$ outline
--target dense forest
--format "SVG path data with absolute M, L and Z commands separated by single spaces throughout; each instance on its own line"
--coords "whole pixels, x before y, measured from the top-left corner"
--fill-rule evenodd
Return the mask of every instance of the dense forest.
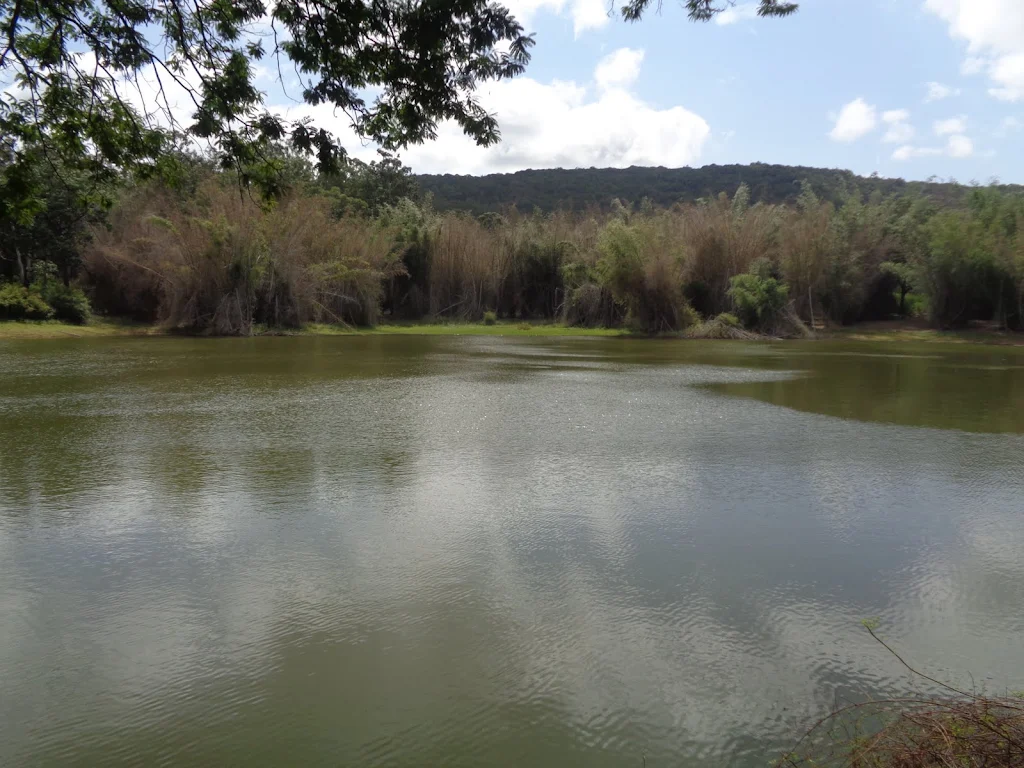
M 668 207 L 675 203 L 715 197 L 722 193 L 732 194 L 742 183 L 747 186 L 753 203 L 794 204 L 800 192 L 802 182 L 808 181 L 822 199 L 837 205 L 854 193 L 868 198 L 874 195 L 923 195 L 941 204 L 960 204 L 969 188 L 951 181 L 908 182 L 902 179 L 858 176 L 845 170 L 754 163 L 749 165 L 711 165 L 698 168 L 675 168 L 651 167 L 529 170 L 514 173 L 479 176 L 441 175 L 419 175 L 415 177 L 421 188 L 432 195 L 434 207 L 439 210 L 465 210 L 476 214 L 492 211 L 503 211 L 514 205 L 521 211 L 585 210 L 596 207 L 608 210 L 614 199 L 638 205 L 645 197 L 658 206 Z M 1024 186 L 1006 185 L 998 187 L 1005 192 L 1024 192 Z
M 348 165 L 344 173 L 322 173 L 301 156 L 281 147 L 276 161 L 280 193 L 262 197 L 235 172 L 185 152 L 167 160 L 176 172 L 160 178 L 121 177 L 97 192 L 94 178 L 50 167 L 41 155 L 33 181 L 46 193 L 34 201 L 32 216 L 14 208 L 0 214 L 0 319 L 47 319 L 87 323 L 92 313 L 129 318 L 185 332 L 247 335 L 266 328 L 297 328 L 311 322 L 369 326 L 385 321 L 458 320 L 536 320 L 706 336 L 793 335 L 831 324 L 920 315 L 939 328 L 961 327 L 978 320 L 1016 329 L 1024 325 L 1024 196 L 994 187 L 960 188 L 945 205 L 921 194 L 847 191 L 838 204 L 802 180 L 793 204 L 757 202 L 747 183 L 725 193 L 663 208 L 647 198 L 637 205 L 614 198 L 607 209 L 470 213 L 436 210 L 397 161 Z

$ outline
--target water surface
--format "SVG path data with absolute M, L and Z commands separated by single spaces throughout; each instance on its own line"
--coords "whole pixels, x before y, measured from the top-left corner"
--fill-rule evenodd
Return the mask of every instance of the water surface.
M 760 766 L 836 700 L 906 691 L 917 685 L 858 625 L 863 617 L 880 616 L 885 636 L 917 665 L 953 682 L 1000 691 L 1024 686 L 1024 351 L 1012 348 L 819 342 L 765 345 L 596 339 L 340 337 L 203 340 L 148 338 L 0 343 L 0 765 L 151 765 L 624 766 Z

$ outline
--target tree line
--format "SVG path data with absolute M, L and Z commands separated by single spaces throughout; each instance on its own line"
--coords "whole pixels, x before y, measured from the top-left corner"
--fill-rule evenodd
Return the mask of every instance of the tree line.
M 174 180 L 128 180 L 101 198 L 74 186 L 74 175 L 39 172 L 45 196 L 35 217 L 0 216 L 0 317 L 8 319 L 57 318 L 84 323 L 92 311 L 196 333 L 250 334 L 264 327 L 294 328 L 312 322 L 372 325 L 384 321 L 509 319 L 630 328 L 647 333 L 739 329 L 779 335 L 825 325 L 920 315 L 937 328 L 956 328 L 980 320 L 1011 329 L 1024 326 L 1024 196 L 992 187 L 965 188 L 959 205 L 940 205 L 926 196 L 848 193 L 838 204 L 823 197 L 805 180 L 793 204 L 756 203 L 746 183 L 733 192 L 664 207 L 645 199 L 635 205 L 615 199 L 608 209 L 471 213 L 436 210 L 404 167 L 394 161 L 349 165 L 345 173 L 320 173 L 301 156 L 280 148 L 277 164 L 285 192 L 264 198 L 241 185 L 237 174 L 201 157 L 182 155 Z
M 405 174 L 390 172 L 387 158 L 369 172 L 352 160 L 335 136 L 309 119 L 292 120 L 266 106 L 266 94 L 256 85 L 260 70 L 293 71 L 299 76 L 302 100 L 311 106 L 330 105 L 347 116 L 356 135 L 376 143 L 386 158 L 402 148 L 435 137 L 441 120 L 451 121 L 481 146 L 500 140 L 498 122 L 477 101 L 478 84 L 519 76 L 528 65 L 534 40 L 505 6 L 487 1 L 326 3 L 321 0 L 227 0 L 210 4 L 188 0 L 0 0 L 0 300 L 0 319 L 56 317 L 84 322 L 90 309 L 156 317 L 175 326 L 246 333 L 260 317 L 283 323 L 309 315 L 375 317 L 372 283 L 415 277 L 418 267 L 405 259 L 421 245 L 390 244 L 381 258 L 377 242 L 393 234 L 380 210 L 380 194 L 398 200 L 401 189 L 386 189 L 385 178 L 402 185 Z M 363 256 L 325 245 L 308 232 L 300 244 L 281 242 L 273 229 L 284 210 L 307 211 L 335 236 L 374 241 Z M 726 8 L 709 0 L 684 0 L 688 19 L 706 22 Z M 797 3 L 758 0 L 758 15 L 783 18 L 797 11 Z M 625 20 L 636 23 L 649 11 L 650 0 L 632 0 L 618 10 Z M 296 185 L 295 171 L 311 173 L 306 157 L 315 163 L 318 186 Z M 182 149 L 204 146 L 207 160 L 181 163 Z M 226 190 L 231 184 L 261 199 L 235 203 Z M 201 183 L 185 177 L 204 163 L 211 166 Z M 191 202 L 177 191 L 192 183 L 199 199 Z M 129 243 L 118 240 L 131 232 L 140 236 Z M 360 192 L 359 178 L 374 180 Z
M 613 199 L 636 204 L 646 197 L 659 206 L 668 207 L 678 202 L 690 202 L 724 193 L 732 194 L 742 183 L 749 189 L 752 202 L 795 204 L 803 181 L 809 182 L 820 197 L 839 206 L 852 194 L 874 195 L 926 196 L 940 205 L 961 205 L 971 186 L 936 180 L 920 182 L 874 176 L 863 177 L 846 170 L 753 163 L 749 165 L 710 165 L 698 168 L 633 167 L 627 168 L 543 169 L 477 176 L 442 174 L 422 174 L 415 177 L 422 190 L 432 194 L 434 207 L 440 210 L 464 210 L 475 214 L 504 210 L 513 204 L 524 212 L 538 208 L 546 212 L 562 209 L 583 210 L 594 207 L 609 209 Z M 998 185 L 1005 192 L 1024 192 L 1024 187 L 1017 185 Z

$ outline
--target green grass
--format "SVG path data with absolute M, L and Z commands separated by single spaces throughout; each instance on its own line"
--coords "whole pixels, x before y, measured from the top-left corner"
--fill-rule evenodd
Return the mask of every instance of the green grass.
M 159 332 L 156 327 L 95 318 L 85 325 L 75 325 L 52 320 L 42 321 L 8 321 L 0 322 L 0 340 L 13 339 L 38 339 L 80 337 L 99 337 L 141 335 L 151 335 Z
M 629 335 L 625 329 L 583 328 L 555 324 L 499 323 L 488 325 L 481 323 L 412 323 L 408 324 L 385 324 L 370 329 L 330 324 L 308 324 L 300 329 L 258 328 L 255 335 L 315 335 L 319 336 L 352 335 L 411 335 L 452 336 L 468 335 L 543 337 L 572 336 L 601 336 L 606 337 Z M 0 339 L 32 339 L 144 335 L 162 335 L 168 333 L 157 326 L 133 324 L 94 318 L 86 325 L 81 326 L 52 321 L 18 321 L 0 322 Z
M 935 342 L 969 344 L 1024 345 L 1024 334 L 997 330 L 966 330 L 946 331 L 923 328 L 873 328 L 868 325 L 862 327 L 856 325 L 831 331 L 820 335 L 820 338 L 844 339 L 854 341 L 881 342 Z
M 373 328 L 355 328 L 337 325 L 317 324 L 306 325 L 297 333 L 305 335 L 410 335 L 455 336 L 463 335 L 480 336 L 514 336 L 537 337 L 572 336 L 621 336 L 629 334 L 625 329 L 605 328 L 584 328 L 555 324 L 499 323 L 488 325 L 481 323 L 418 323 L 416 324 L 383 324 Z
M 499 322 L 493 325 L 451 322 L 440 323 L 383 324 L 372 329 L 329 324 L 309 324 L 300 329 L 257 329 L 257 335 L 337 336 L 350 335 L 507 336 L 530 337 L 619 337 L 635 335 L 625 328 L 582 328 L 553 323 L 525 323 Z M 899 327 L 894 324 L 866 323 L 819 333 L 817 338 L 877 342 L 939 342 L 1024 345 L 1024 334 L 990 330 L 941 331 L 918 327 Z M 53 321 L 0 321 L 0 340 L 155 335 L 162 335 L 167 332 L 156 326 L 93 318 L 88 325 L 74 325 Z M 686 334 L 666 334 L 667 338 L 684 338 Z

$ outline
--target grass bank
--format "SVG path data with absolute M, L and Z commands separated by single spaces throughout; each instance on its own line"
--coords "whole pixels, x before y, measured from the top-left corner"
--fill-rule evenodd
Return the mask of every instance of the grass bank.
M 0 340 L 19 339 L 43 339 L 77 337 L 96 337 L 158 335 L 164 332 L 153 325 L 143 325 L 95 318 L 85 325 L 70 324 L 58 321 L 0 321 Z
M 441 336 L 507 336 L 552 337 L 566 336 L 581 337 L 612 337 L 629 335 L 628 330 L 617 328 L 592 328 L 568 326 L 559 324 L 501 323 L 490 325 L 480 323 L 418 323 L 414 324 L 382 324 L 372 328 L 358 328 L 326 324 L 308 324 L 298 331 L 288 332 L 298 335 L 418 335 Z M 275 330 L 266 333 L 281 333 Z
M 308 324 L 298 329 L 255 328 L 256 335 L 318 336 L 375 335 L 473 336 L 557 337 L 639 337 L 625 328 L 587 328 L 548 323 L 493 323 L 444 323 L 382 324 L 372 328 L 327 324 Z M 1024 346 L 1024 334 L 993 329 L 976 329 L 956 331 L 940 331 L 912 325 L 892 323 L 865 323 L 817 332 L 815 338 L 821 340 L 843 340 L 873 342 L 929 342 L 985 344 Z M 0 340 L 85 337 L 140 336 L 170 335 L 168 331 L 156 325 L 136 324 L 96 318 L 86 325 L 75 325 L 52 321 L 0 321 Z M 685 333 L 659 334 L 659 338 L 687 338 Z
M 444 323 L 382 324 L 372 328 L 312 323 L 296 329 L 254 328 L 255 335 L 280 336 L 418 335 L 441 336 L 608 337 L 630 335 L 626 329 L 577 327 L 555 324 L 503 323 L 488 325 L 481 323 Z M 94 319 L 85 325 L 75 325 L 53 321 L 0 321 L 0 340 L 21 339 L 40 339 L 80 337 L 143 336 L 174 335 L 158 325 L 145 325 L 117 322 L 104 319 Z
M 816 338 L 872 342 L 892 341 L 897 342 L 931 342 L 1003 345 L 1020 346 L 1024 345 L 1024 333 L 1003 330 L 993 327 L 946 331 L 929 328 L 922 325 L 903 322 L 867 322 L 818 332 Z

